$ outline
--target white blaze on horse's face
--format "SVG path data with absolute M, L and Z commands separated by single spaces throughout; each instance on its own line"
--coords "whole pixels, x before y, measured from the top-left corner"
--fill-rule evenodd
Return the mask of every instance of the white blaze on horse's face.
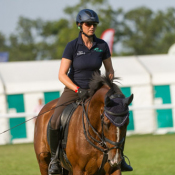
M 108 153 L 108 157 L 109 155 L 108 159 L 111 166 L 114 167 L 121 164 L 122 159 L 121 150 L 119 149 L 117 149 L 115 155 L 113 156 L 111 152 Z M 116 127 L 116 134 L 117 138 L 116 142 L 119 142 L 120 140 L 120 128 L 118 127 Z

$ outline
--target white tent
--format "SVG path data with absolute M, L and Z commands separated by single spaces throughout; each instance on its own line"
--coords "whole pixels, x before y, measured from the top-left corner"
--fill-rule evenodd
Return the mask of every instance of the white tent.
M 7 94 L 22 93 L 27 92 L 47 90 L 61 90 L 63 87 L 62 82 L 61 84 L 58 80 L 58 72 L 60 64 L 60 61 L 55 60 L 57 61 L 35 61 L 19 62 L 1 63 L 0 66 L 0 73 L 3 79 Z
M 145 134 L 143 133 L 154 133 L 157 129 L 157 122 L 154 109 L 149 107 L 155 103 L 153 87 L 156 85 L 169 85 L 170 87 L 172 104 L 175 104 L 175 60 L 174 56 L 170 55 L 147 55 L 145 56 L 137 56 L 117 57 L 113 57 L 112 61 L 116 77 L 120 77 L 121 78 L 119 86 L 130 89 L 131 93 L 135 94 L 134 95 L 134 99 L 130 108 L 133 112 L 134 124 L 134 130 L 127 133 Z M 37 104 L 37 100 L 44 97 L 43 93 L 47 92 L 62 91 L 64 86 L 58 79 L 58 73 L 60 64 L 60 60 L 53 60 L 51 61 L 36 61 L 18 62 L 14 62 L 0 63 L 0 114 L 5 113 L 7 108 L 6 103 L 6 96 L 16 94 L 23 94 L 24 104 L 26 113 L 30 113 L 35 105 Z M 32 141 L 33 137 L 33 133 L 31 131 L 33 124 L 27 122 L 27 139 L 21 141 L 25 142 Z M 1 123 L 4 123 L 0 130 L 4 130 L 9 128 L 7 120 L 1 118 Z M 175 111 L 173 108 L 173 126 L 170 130 L 175 130 Z M 7 136 L 4 136 L 3 141 L 1 138 L 0 143 L 5 144 Z M 103 75 L 106 69 L 102 66 L 101 71 Z M 138 107 L 144 108 L 142 110 L 138 110 Z M 27 116 L 26 118 L 31 118 L 31 116 Z M 20 142 L 18 139 L 16 142 Z
M 171 55 L 156 55 L 150 56 L 146 55 L 148 56 L 140 56 L 138 57 L 141 62 L 147 70 L 151 76 L 151 80 L 154 85 L 159 84 L 170 84 L 175 83 L 175 56 Z
M 115 76 L 120 77 L 121 77 L 121 81 L 122 86 L 133 86 L 148 84 L 150 83 L 150 79 L 149 75 L 142 65 L 139 62 L 137 58 L 138 57 L 133 56 L 130 56 L 126 57 L 113 57 L 112 59 L 113 67 L 115 72 Z M 102 69 L 102 72 L 104 72 L 104 66 Z

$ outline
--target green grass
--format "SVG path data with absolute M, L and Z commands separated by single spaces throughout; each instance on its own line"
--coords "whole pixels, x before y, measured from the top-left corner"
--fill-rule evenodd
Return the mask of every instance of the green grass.
M 175 175 L 175 134 L 170 134 L 168 135 L 143 135 L 133 136 L 127 137 L 126 141 L 125 152 L 124 152 L 129 158 L 131 162 L 132 167 L 134 168 L 134 172 L 126 172 L 121 175 Z M 0 175 L 40 175 L 39 168 L 35 155 L 34 151 L 33 144 L 17 144 L 15 145 L 8 145 L 0 146 Z
M 33 144 L 17 144 L 13 145 L 8 145 L 0 146 L 0 175 L 40 175 L 39 167 L 35 156 Z
M 175 134 L 169 134 L 167 135 L 149 135 L 135 136 L 127 137 L 126 144 L 126 148 L 124 153 L 129 157 L 132 166 L 134 170 L 133 172 L 126 172 L 121 174 L 126 175 L 175 175 Z

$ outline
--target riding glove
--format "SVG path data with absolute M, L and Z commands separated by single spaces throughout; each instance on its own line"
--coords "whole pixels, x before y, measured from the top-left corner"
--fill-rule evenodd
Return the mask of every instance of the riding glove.
M 78 97 L 83 100 L 87 99 L 89 97 L 89 93 L 88 90 L 80 88 L 78 88 L 78 92 L 76 93 L 78 93 Z

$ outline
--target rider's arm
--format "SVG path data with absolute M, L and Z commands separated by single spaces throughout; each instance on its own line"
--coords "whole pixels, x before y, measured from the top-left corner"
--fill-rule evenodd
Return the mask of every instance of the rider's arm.
M 112 64 L 111 57 L 108 58 L 104 60 L 103 61 L 104 66 L 106 71 L 106 74 L 110 77 L 108 78 L 113 79 L 114 76 L 114 72 Z
M 64 58 L 62 58 L 60 67 L 59 72 L 59 76 L 58 76 L 60 81 L 67 87 L 70 89 L 72 89 L 74 92 L 77 88 L 77 84 L 76 86 L 72 81 L 67 75 L 68 72 L 72 61 L 68 59 Z

